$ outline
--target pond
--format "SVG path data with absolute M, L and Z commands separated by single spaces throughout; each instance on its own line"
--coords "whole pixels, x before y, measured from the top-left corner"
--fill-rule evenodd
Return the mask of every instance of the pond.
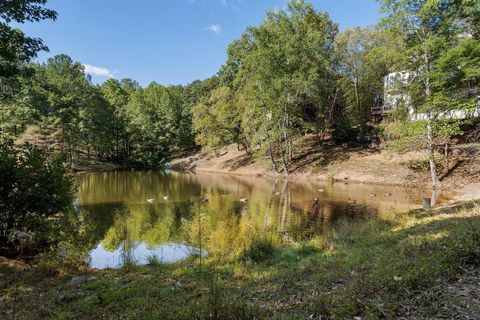
M 281 179 L 200 173 L 185 174 L 167 171 L 131 172 L 119 172 L 81 173 L 75 176 L 79 194 L 75 205 L 88 226 L 86 232 L 90 248 L 88 262 L 92 268 L 117 268 L 128 262 L 143 264 L 156 260 L 167 263 L 181 260 L 193 255 L 200 256 L 209 255 L 227 257 L 236 255 L 250 243 L 253 238 L 270 237 L 283 244 L 308 240 L 327 232 L 338 223 L 363 223 L 369 219 L 385 219 L 397 213 L 420 207 L 424 197 L 432 197 L 432 191 L 376 185 L 335 183 L 331 184 L 308 181 L 289 181 Z M 445 201 L 447 196 L 433 195 L 437 202 Z

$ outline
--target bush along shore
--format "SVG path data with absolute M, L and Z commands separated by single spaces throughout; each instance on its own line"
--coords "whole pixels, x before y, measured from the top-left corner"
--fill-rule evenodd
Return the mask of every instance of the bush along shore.
M 459 318 L 472 319 L 480 314 L 480 202 L 471 202 L 429 212 L 415 211 L 395 215 L 387 219 L 376 219 L 360 224 L 338 224 L 331 231 L 307 241 L 281 245 L 267 237 L 255 238 L 234 258 L 227 258 L 217 255 L 201 258 L 193 257 L 175 264 L 164 264 L 151 257 L 147 266 L 126 265 L 119 270 L 92 270 L 74 260 L 49 256 L 39 257 L 31 264 L 5 259 L 0 260 L 0 317 L 7 319 L 279 319 L 390 319 Z

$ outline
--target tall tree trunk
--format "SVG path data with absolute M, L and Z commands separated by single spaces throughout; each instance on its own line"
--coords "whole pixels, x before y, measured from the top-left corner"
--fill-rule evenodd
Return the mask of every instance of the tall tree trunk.
M 355 75 L 354 86 L 355 93 L 356 105 L 357 108 L 356 113 L 358 114 L 360 111 L 360 103 L 358 85 L 358 80 L 356 76 Z
M 293 156 L 293 149 L 292 138 L 287 136 L 287 129 L 285 129 L 285 141 L 287 149 L 287 158 L 289 163 L 292 162 Z M 285 121 L 286 125 L 285 124 L 286 128 L 290 128 L 291 122 L 290 124 L 290 119 L 288 114 L 287 112 Z
M 288 166 L 285 155 L 285 148 L 282 133 L 284 129 L 282 124 L 279 124 L 280 135 L 278 138 L 278 144 L 280 149 L 282 162 L 283 168 L 284 170 L 284 174 L 286 175 L 290 174 L 288 172 Z
M 271 160 L 273 169 L 275 173 L 278 173 L 278 170 L 276 162 L 274 157 L 271 143 L 268 143 L 268 146 L 269 156 Z
M 268 150 L 269 156 L 271 160 L 272 164 L 272 167 L 275 173 L 278 173 L 278 169 L 273 152 L 272 147 L 271 141 L 269 139 L 269 134 L 267 129 L 265 127 L 266 139 L 265 139 L 268 143 Z
M 425 85 L 425 92 L 427 99 L 428 103 L 427 132 L 427 151 L 429 159 L 430 169 L 433 189 L 438 187 L 438 177 L 437 170 L 434 157 L 434 140 L 432 122 L 432 114 L 435 110 L 432 110 L 431 102 L 431 98 L 432 92 L 431 93 L 430 74 L 430 59 L 428 50 L 426 50 L 424 55 L 426 72 Z M 433 117 L 436 118 L 436 115 Z
M 286 157 L 286 150 L 284 150 L 288 147 L 287 140 L 285 124 L 285 121 L 283 125 L 284 126 L 280 125 L 280 130 L 283 130 L 283 138 L 280 136 L 278 140 L 281 152 L 283 168 L 284 168 L 284 174 L 288 176 L 289 174 L 288 169 L 288 165 Z
M 241 143 L 244 149 L 248 156 L 252 156 L 250 155 L 252 154 L 248 146 L 248 142 L 245 137 L 244 139 L 243 137 L 242 143 Z
M 289 162 L 292 162 L 293 160 L 293 144 L 292 139 L 289 139 L 288 141 L 288 145 L 289 151 L 288 156 Z
M 289 96 L 287 96 L 287 100 L 285 104 L 284 105 L 284 113 L 283 124 L 282 124 L 280 129 L 283 130 L 283 141 L 279 139 L 281 149 L 282 159 L 284 170 L 284 174 L 288 176 L 289 175 L 288 168 L 288 162 L 286 156 L 286 152 L 288 155 L 289 151 L 289 144 L 288 142 L 289 138 L 287 134 L 288 120 L 288 111 L 287 104 L 289 100 Z M 282 142 L 283 142 L 283 146 L 282 147 Z
M 433 132 L 432 127 L 432 121 L 430 116 L 429 115 L 427 122 L 427 151 L 429 159 L 431 175 L 432 183 L 432 187 L 437 189 L 438 185 L 438 178 L 436 166 L 434 156 Z

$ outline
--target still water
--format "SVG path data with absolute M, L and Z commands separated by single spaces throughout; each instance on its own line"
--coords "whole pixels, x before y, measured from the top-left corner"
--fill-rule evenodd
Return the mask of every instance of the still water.
M 144 265 L 153 259 L 164 262 L 176 262 L 192 255 L 230 256 L 246 247 L 253 237 L 269 236 L 284 244 L 301 240 L 308 240 L 329 230 L 338 223 L 361 223 L 370 219 L 387 218 L 393 214 L 421 207 L 423 197 L 432 197 L 432 193 L 424 190 L 361 184 L 298 182 L 277 179 L 200 173 L 151 172 L 117 172 L 83 173 L 77 175 L 78 195 L 75 206 L 80 209 L 87 224 L 88 243 L 90 247 L 88 263 L 93 268 L 117 268 L 128 262 Z M 445 201 L 445 197 L 435 194 L 436 202 Z

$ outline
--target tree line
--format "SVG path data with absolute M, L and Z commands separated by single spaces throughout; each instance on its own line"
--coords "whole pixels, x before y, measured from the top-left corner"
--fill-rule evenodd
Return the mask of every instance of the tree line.
M 154 82 L 143 88 L 135 81 L 130 79 L 115 80 L 111 78 L 100 85 L 91 84 L 90 76 L 86 75 L 82 64 L 65 55 L 57 55 L 43 64 L 32 64 L 28 66 L 34 71 L 32 76 L 20 78 L 21 88 L 12 101 L 3 102 L 0 106 L 1 116 L 1 131 L 4 136 L 17 136 L 24 131 L 26 127 L 33 124 L 48 134 L 57 136 L 60 149 L 69 155 L 72 162 L 80 155 L 85 157 L 144 166 L 154 166 L 167 159 L 172 150 L 190 148 L 195 145 L 191 124 L 191 110 L 206 88 L 206 84 L 198 81 L 186 86 L 163 86 Z
M 248 28 L 242 36 L 228 47 L 228 59 L 218 74 L 218 86 L 193 108 L 193 125 L 197 132 L 196 139 L 203 146 L 217 148 L 232 142 L 238 143 L 248 152 L 258 152 L 269 156 L 274 171 L 287 174 L 295 152 L 293 141 L 310 132 L 322 138 L 327 131 L 339 142 L 360 142 L 377 134 L 399 149 L 422 149 L 427 152 L 433 187 L 439 184 L 435 160 L 435 147 L 462 133 L 462 126 L 469 120 L 441 117 L 452 110 L 480 110 L 480 42 L 478 29 L 480 16 L 480 2 L 473 0 L 381 0 L 383 17 L 377 26 L 351 29 L 340 32 L 327 14 L 315 10 L 312 5 L 304 1 L 290 1 L 285 11 L 270 11 L 261 26 Z M 384 122 L 376 126 L 373 110 L 383 109 L 385 91 L 384 76 L 395 71 L 406 71 L 415 75 L 407 84 L 395 83 L 400 96 L 397 107 L 387 114 L 382 115 Z M 408 116 L 412 113 L 425 115 L 421 121 L 414 121 Z
M 434 158 L 435 143 L 461 133 L 461 121 L 450 121 L 437 116 L 446 110 L 476 108 L 480 76 L 480 44 L 478 28 L 480 20 L 480 5 L 477 0 L 381 0 L 383 17 L 377 26 L 348 29 L 342 32 L 326 13 L 317 10 L 305 0 L 291 0 L 285 10 L 270 10 L 260 26 L 247 28 L 241 37 L 228 46 L 226 62 L 215 76 L 183 86 L 163 86 L 154 82 L 144 88 L 132 79 L 110 79 L 99 85 L 94 85 L 81 64 L 64 55 L 55 56 L 42 64 L 29 62 L 38 51 L 47 49 L 40 40 L 28 38 L 21 31 L 9 27 L 9 22 L 35 21 L 55 18 L 57 13 L 44 8 L 46 0 L 22 0 L 23 8 L 8 0 L 1 11 L 2 47 L 12 49 L 11 43 L 18 44 L 12 52 L 2 49 L 1 80 L 3 90 L 0 105 L 0 133 L 4 136 L 17 136 L 32 124 L 58 135 L 61 149 L 68 154 L 72 162 L 80 156 L 139 166 L 155 166 L 168 161 L 173 151 L 189 149 L 199 145 L 208 150 L 216 150 L 235 143 L 249 155 L 267 156 L 275 172 L 289 174 L 289 166 L 296 157 L 295 140 L 307 134 L 314 134 L 321 140 L 330 134 L 337 142 L 364 142 L 379 134 L 404 148 L 422 148 L 428 152 L 433 185 L 438 184 Z M 409 85 L 399 88 L 410 98 L 386 116 L 384 125 L 376 126 L 373 111 L 384 106 L 384 77 L 391 71 L 412 70 L 416 75 Z M 407 117 L 410 105 L 428 116 L 416 123 Z

